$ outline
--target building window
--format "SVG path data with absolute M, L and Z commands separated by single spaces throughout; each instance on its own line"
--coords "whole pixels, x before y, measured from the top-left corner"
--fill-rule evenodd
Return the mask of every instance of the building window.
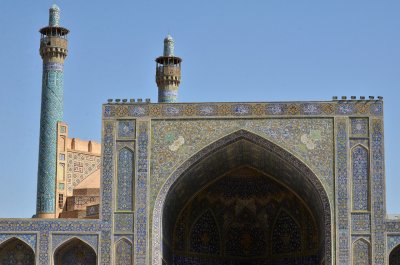
M 61 209 L 63 208 L 63 194 L 59 194 L 58 202 L 60 210 Z
M 59 160 L 64 161 L 65 161 L 65 154 L 60 154 L 59 156 Z

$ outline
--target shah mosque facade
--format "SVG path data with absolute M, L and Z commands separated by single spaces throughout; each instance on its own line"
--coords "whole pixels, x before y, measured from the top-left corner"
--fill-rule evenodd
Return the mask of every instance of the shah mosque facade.
M 178 90 L 181 79 L 181 58 L 175 56 L 173 39 L 169 36 L 164 39 L 164 54 L 156 59 L 156 82 L 159 90 L 158 101 L 125 99 L 108 100 L 102 107 L 102 139 L 100 144 L 68 137 L 68 125 L 62 121 L 63 101 L 63 64 L 68 52 L 68 29 L 59 26 L 59 7 L 52 6 L 49 25 L 41 30 L 40 54 L 43 60 L 43 77 L 37 196 L 37 210 L 33 219 L 0 219 L 0 264 L 66 264 L 215 265 L 310 265 L 314 264 L 391 265 L 400 264 L 400 219 L 386 215 L 385 191 L 383 101 L 381 97 L 337 98 L 327 101 L 265 102 L 221 102 L 177 103 Z

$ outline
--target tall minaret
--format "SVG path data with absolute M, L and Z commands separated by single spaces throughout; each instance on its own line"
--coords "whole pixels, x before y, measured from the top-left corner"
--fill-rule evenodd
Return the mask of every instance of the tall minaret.
M 36 217 L 41 218 L 55 218 L 55 206 L 56 200 L 55 196 L 56 182 L 56 167 L 57 159 L 56 155 L 57 127 L 57 122 L 62 121 L 63 113 L 63 73 L 64 61 L 67 55 L 67 48 L 68 44 L 67 37 L 69 30 L 59 26 L 60 14 L 60 10 L 58 6 L 54 5 L 49 9 L 49 26 L 45 27 L 40 30 L 41 35 L 40 46 L 40 54 L 43 60 L 42 91 L 41 106 L 40 129 L 39 157 L 38 162 L 37 208 L 36 211 Z
M 180 84 L 181 78 L 181 65 L 182 59 L 178 57 L 174 56 L 174 40 L 169 34 L 164 40 L 164 51 L 163 56 L 156 58 L 156 81 L 158 88 L 158 102 L 162 103 L 165 102 L 177 102 L 178 96 L 178 89 Z

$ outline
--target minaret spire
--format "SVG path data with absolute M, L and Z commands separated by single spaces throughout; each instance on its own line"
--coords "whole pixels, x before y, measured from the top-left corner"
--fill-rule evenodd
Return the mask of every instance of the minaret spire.
M 164 39 L 164 51 L 163 56 L 169 57 L 174 56 L 174 44 L 175 44 L 173 39 L 170 35 L 166 35 L 168 36 Z
M 57 5 L 53 4 L 51 8 L 49 10 L 49 26 L 53 27 L 57 27 L 59 26 L 60 14 L 60 9 Z
M 174 55 L 174 45 L 175 43 L 173 39 L 170 35 L 166 35 L 168 36 L 164 39 L 164 47 L 163 56 L 156 58 L 157 65 L 156 70 L 156 81 L 158 88 L 158 102 L 162 103 L 167 102 L 172 103 L 177 102 L 178 98 L 178 89 L 180 84 L 181 78 L 181 65 L 182 59 Z
M 55 191 L 57 159 L 56 149 L 57 137 L 57 122 L 62 121 L 63 113 L 63 75 L 64 61 L 67 55 L 68 42 L 67 37 L 69 30 L 60 26 L 60 10 L 58 6 L 54 5 L 49 9 L 49 26 L 45 27 L 41 29 L 40 52 L 43 62 L 42 89 L 40 128 L 38 171 L 37 200 L 36 218 L 55 218 L 56 193 Z

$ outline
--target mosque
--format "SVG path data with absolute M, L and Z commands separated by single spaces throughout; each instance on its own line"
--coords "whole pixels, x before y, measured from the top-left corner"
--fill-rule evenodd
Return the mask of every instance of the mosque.
M 140 99 L 111 99 L 102 106 L 102 144 L 69 137 L 67 124 L 63 120 L 63 65 L 68 53 L 68 30 L 60 25 L 60 9 L 55 5 L 50 8 L 49 26 L 41 29 L 40 49 L 43 65 L 39 158 L 36 214 L 30 219 L 0 219 L 0 264 L 9 265 L 87 264 L 188 265 L 351 265 L 400 265 L 400 219 L 386 215 L 384 156 L 383 98 L 343 97 L 325 101 L 263 102 L 217 102 L 177 103 L 181 78 L 181 58 L 175 56 L 173 39 L 169 36 L 164 39 L 164 54 L 156 59 L 156 81 L 158 88 L 158 103 Z

